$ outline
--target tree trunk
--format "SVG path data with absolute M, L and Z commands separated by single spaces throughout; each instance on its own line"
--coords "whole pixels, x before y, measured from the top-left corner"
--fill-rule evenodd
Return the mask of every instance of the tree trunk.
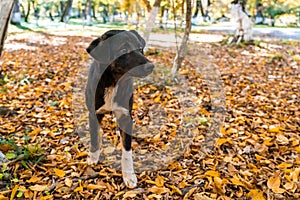
M 61 18 L 61 20 L 59 21 L 67 23 L 69 19 L 70 10 L 72 6 L 72 0 L 68 0 L 62 15 Z
M 155 1 L 150 13 L 148 13 L 148 17 L 146 23 L 143 35 L 144 40 L 145 38 L 146 44 L 147 46 L 146 45 L 145 52 L 147 51 L 147 47 L 149 45 L 147 45 L 149 40 L 150 34 L 152 30 L 155 25 L 155 20 L 157 15 L 159 11 L 160 5 L 162 0 L 155 0 Z
M 142 0 L 146 7 L 148 12 L 150 12 L 152 8 L 151 7 L 150 2 L 147 0 Z
M 192 9 L 191 0 L 186 0 L 186 17 L 185 15 L 186 21 L 186 25 L 183 39 L 182 40 L 179 50 L 178 50 L 173 63 L 172 72 L 172 77 L 174 78 L 175 75 L 181 66 L 183 60 L 186 54 L 188 43 L 189 36 L 191 29 L 191 25 Z
M 86 13 L 87 11 L 86 16 L 86 23 L 89 27 L 90 26 L 92 25 L 92 21 L 91 10 L 92 12 L 91 5 L 91 0 L 87 0 L 86 7 Z
M 10 20 L 14 4 L 14 0 L 3 0 L 1 1 L 0 2 L 0 56 L 1 56 L 4 44 L 5 38 L 6 38 L 6 34 Z M 6 162 L 6 158 L 4 154 L 0 151 L 0 164 Z M 6 108 L 1 106 L 0 107 L 0 111 L 4 111 L 4 114 L 6 114 L 5 111 L 10 110 Z M 2 71 L 0 68 L 0 76 L 2 79 Z M 1 63 L 0 61 L 0 65 L 1 67 Z
M 24 18 L 25 22 L 28 22 L 28 18 L 30 13 L 31 5 L 31 1 L 27 1 L 27 11 L 25 16 L 25 20 Z
M 13 11 L 11 19 L 11 23 L 13 24 L 20 25 L 21 21 L 21 16 L 20 7 L 19 0 L 15 0 Z
M 15 0 L 4 0 L 0 1 L 0 28 L 1 26 L 0 33 L 0 57 L 3 49 L 4 43 L 6 36 L 6 34 L 10 20 L 11 14 L 13 9 L 14 1 Z

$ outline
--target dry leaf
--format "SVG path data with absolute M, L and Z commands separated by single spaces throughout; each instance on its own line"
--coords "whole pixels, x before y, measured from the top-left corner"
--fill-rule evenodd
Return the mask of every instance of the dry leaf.
M 73 183 L 72 179 L 68 178 L 67 177 L 64 181 L 66 186 L 71 187 Z
M 269 189 L 270 189 L 275 193 L 281 193 L 285 192 L 285 190 L 281 188 L 280 187 L 280 183 L 281 181 L 278 173 L 277 172 L 274 176 L 269 178 L 267 182 L 267 185 Z
M 12 190 L 10 198 L 10 200 L 13 200 L 15 197 L 17 191 L 19 187 L 17 184 Z
M 29 188 L 30 190 L 35 191 L 47 191 L 49 187 L 48 185 L 39 185 L 35 184 L 37 185 L 31 186 Z
M 168 193 L 171 191 L 167 188 L 163 187 L 152 186 L 154 187 L 149 188 L 148 190 L 151 192 L 155 194 L 159 194 Z
M 170 188 L 172 189 L 171 194 L 176 193 L 180 195 L 182 195 L 182 193 L 180 189 L 174 185 L 171 185 Z
M 141 192 L 138 190 L 129 190 L 131 191 L 127 191 L 123 196 L 123 199 L 129 198 L 133 198 L 138 194 Z
M 53 170 L 57 176 L 61 178 L 65 176 L 65 172 L 64 171 L 57 168 L 54 168 Z
M 164 185 L 164 178 L 162 176 L 158 175 L 155 180 L 155 182 L 156 186 L 161 187 L 165 186 Z
M 27 183 L 34 183 L 40 181 L 42 177 L 38 177 L 36 175 L 32 176 L 29 180 L 26 180 Z
M 264 194 L 263 191 L 257 189 L 253 189 L 247 194 L 247 198 L 251 198 L 253 200 L 266 200 L 263 194 Z
M 106 186 L 104 185 L 100 185 L 90 184 L 86 186 L 87 189 L 92 190 L 101 190 L 106 188 Z
M 205 172 L 205 175 L 215 177 L 219 177 L 220 175 L 220 173 L 216 171 L 212 170 L 209 170 Z

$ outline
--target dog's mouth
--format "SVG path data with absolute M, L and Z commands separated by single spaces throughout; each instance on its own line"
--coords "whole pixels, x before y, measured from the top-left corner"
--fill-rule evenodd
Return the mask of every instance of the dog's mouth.
M 154 65 L 153 64 L 149 62 L 150 63 L 145 63 L 147 64 L 137 66 L 132 69 L 128 71 L 128 74 L 134 77 L 143 78 L 149 75 L 153 70 L 154 69 Z

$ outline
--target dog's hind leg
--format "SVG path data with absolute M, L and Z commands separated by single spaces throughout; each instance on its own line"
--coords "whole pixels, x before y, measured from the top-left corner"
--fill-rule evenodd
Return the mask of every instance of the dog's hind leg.
M 89 123 L 90 141 L 90 146 L 89 153 L 87 161 L 88 165 L 95 164 L 98 162 L 100 154 L 99 137 L 99 122 L 97 121 L 101 121 L 103 117 L 103 115 L 96 115 L 92 113 L 89 113 Z

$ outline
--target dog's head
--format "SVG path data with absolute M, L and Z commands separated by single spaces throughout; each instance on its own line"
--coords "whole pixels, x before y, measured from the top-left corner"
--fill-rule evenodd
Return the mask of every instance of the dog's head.
M 135 77 L 144 77 L 150 74 L 154 67 L 152 63 L 144 56 L 143 50 L 145 46 L 145 41 L 137 32 L 133 30 L 129 31 L 121 30 L 112 30 L 105 33 L 100 37 L 96 39 L 91 43 L 87 49 L 87 51 L 97 62 L 101 63 L 101 67 L 109 68 L 115 74 L 122 76 L 125 74 Z

